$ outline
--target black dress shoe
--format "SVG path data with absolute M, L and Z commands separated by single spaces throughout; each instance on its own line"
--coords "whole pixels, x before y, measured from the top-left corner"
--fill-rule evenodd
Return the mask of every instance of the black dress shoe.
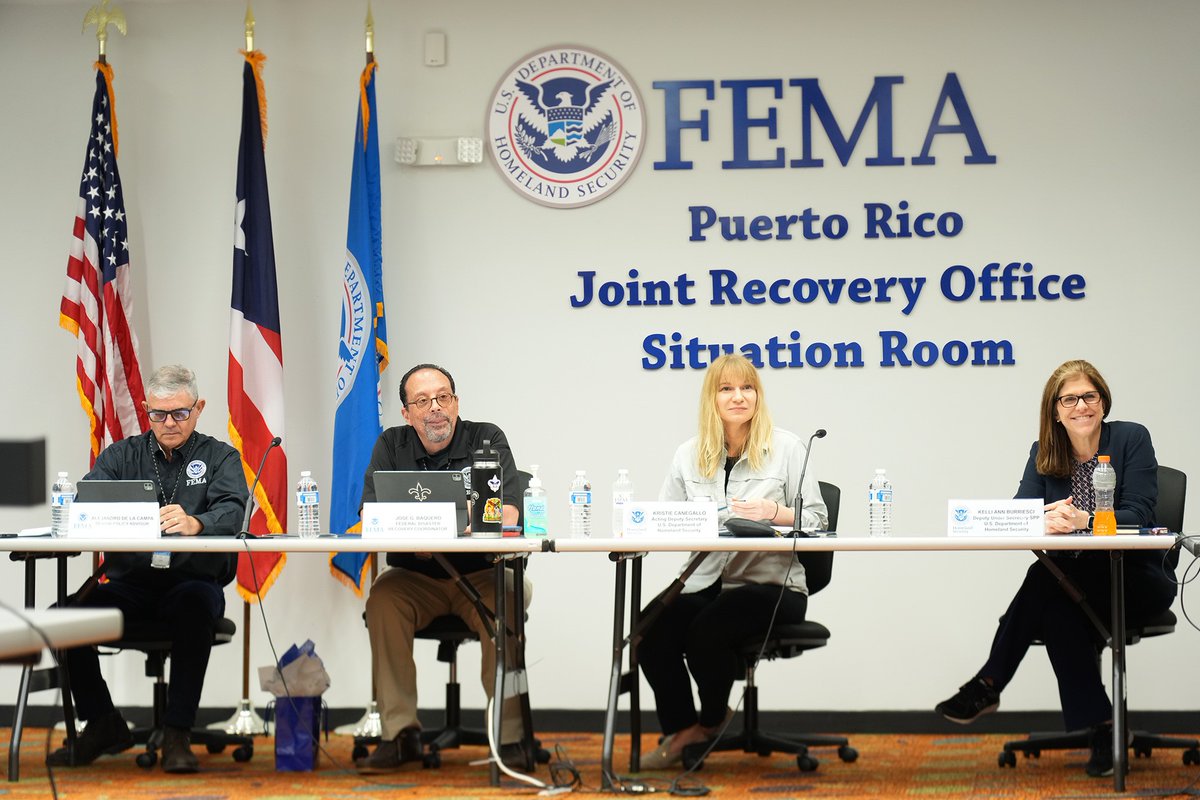
M 356 761 L 356 769 L 361 774 L 383 774 L 425 765 L 425 756 L 420 740 L 420 730 L 414 727 L 404 729 L 393 739 L 381 740 L 374 751 L 368 756 Z
M 194 773 L 199 770 L 199 762 L 197 757 L 191 749 L 190 731 L 177 728 L 167 727 L 163 730 L 162 753 L 162 768 L 165 772 L 173 774 L 185 774 Z
M 46 757 L 46 765 L 54 767 L 89 765 L 101 755 L 120 753 L 134 745 L 133 737 L 126 723 L 119 712 L 114 710 L 108 714 L 89 721 L 83 731 L 76 739 L 73 753 L 65 747 L 60 748 Z
M 1090 756 L 1085 768 L 1086 774 L 1090 777 L 1103 777 L 1112 776 L 1114 769 L 1113 746 L 1113 727 L 1111 722 L 1095 726 L 1089 730 L 1089 738 Z
M 522 740 L 501 745 L 499 751 L 500 758 L 506 766 L 528 772 L 534 770 L 536 766 L 536 761 Z

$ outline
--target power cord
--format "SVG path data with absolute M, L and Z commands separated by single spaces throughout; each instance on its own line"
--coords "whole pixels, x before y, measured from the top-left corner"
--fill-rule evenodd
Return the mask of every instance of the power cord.
M 1162 569 L 1165 576 L 1178 587 L 1180 610 L 1184 618 L 1193 629 L 1200 631 L 1200 625 L 1187 612 L 1185 601 L 1185 588 L 1200 575 L 1200 557 L 1194 557 L 1184 569 L 1182 577 L 1178 579 L 1174 578 L 1168 568 L 1168 561 L 1172 551 L 1177 549 L 1192 552 L 1196 546 L 1195 542 L 1200 539 L 1199 535 L 1180 535 L 1175 544 L 1164 553 L 1162 563 Z

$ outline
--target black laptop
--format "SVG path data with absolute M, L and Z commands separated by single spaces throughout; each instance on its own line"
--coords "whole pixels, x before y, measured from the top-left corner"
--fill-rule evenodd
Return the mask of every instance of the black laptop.
M 454 502 L 459 533 L 465 531 L 468 525 L 467 496 L 463 473 L 459 471 L 376 471 L 373 476 L 377 502 L 389 503 L 396 502 Z
M 82 480 L 78 483 L 75 501 L 80 502 L 148 502 L 158 504 L 157 492 L 153 481 L 138 479 L 136 480 Z

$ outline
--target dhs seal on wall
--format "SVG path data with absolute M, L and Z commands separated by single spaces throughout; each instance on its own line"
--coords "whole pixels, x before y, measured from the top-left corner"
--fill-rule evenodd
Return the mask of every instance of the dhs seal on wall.
M 570 46 L 558 46 L 532 53 L 516 63 L 498 85 L 488 112 L 489 149 L 502 176 L 515 191 L 534 202 L 561 208 L 584 206 L 606 197 L 627 179 L 643 150 L 644 114 L 640 96 L 628 74 L 608 57 L 591 50 Z

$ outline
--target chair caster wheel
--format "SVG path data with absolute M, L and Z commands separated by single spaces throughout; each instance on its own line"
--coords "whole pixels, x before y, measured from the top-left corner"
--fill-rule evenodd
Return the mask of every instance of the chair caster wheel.
M 1134 748 L 1134 758 L 1150 758 L 1152 755 L 1152 748 L 1148 747 L 1138 747 Z
M 218 754 L 222 753 L 225 749 L 225 745 L 217 743 L 209 743 L 206 745 L 206 749 L 209 754 Z
M 535 750 L 534 755 L 536 763 L 544 765 L 549 764 L 551 759 L 551 753 L 547 750 L 538 746 Z
M 848 745 L 843 745 L 838 748 L 837 753 L 839 758 L 845 763 L 855 763 L 860 755 L 856 749 Z
M 423 758 L 422 764 L 424 769 L 435 769 L 440 768 L 442 763 L 440 753 L 435 751 L 426 754 Z
M 243 745 L 236 748 L 233 752 L 233 758 L 235 762 L 242 763 L 248 762 L 252 757 L 254 752 L 252 745 Z
M 1182 755 L 1182 761 L 1184 765 L 1200 765 L 1200 750 L 1193 748 L 1184 751 Z
M 797 756 L 797 766 L 801 772 L 812 772 L 816 770 L 819 764 L 818 760 L 808 755 Z
M 686 747 L 681 760 L 682 765 L 686 770 L 697 771 L 703 770 L 704 760 L 694 755 L 688 755 Z
M 351 756 L 352 760 L 356 761 L 366 757 L 369 755 L 369 750 L 365 745 L 357 744 L 353 747 Z
M 134 762 L 140 767 L 144 769 L 148 769 L 154 767 L 158 760 L 156 752 L 144 752 L 137 755 Z
M 998 766 L 1001 768 L 1009 767 L 1014 768 L 1016 767 L 1016 757 L 1014 752 L 1006 750 L 1000 753 L 998 757 Z

